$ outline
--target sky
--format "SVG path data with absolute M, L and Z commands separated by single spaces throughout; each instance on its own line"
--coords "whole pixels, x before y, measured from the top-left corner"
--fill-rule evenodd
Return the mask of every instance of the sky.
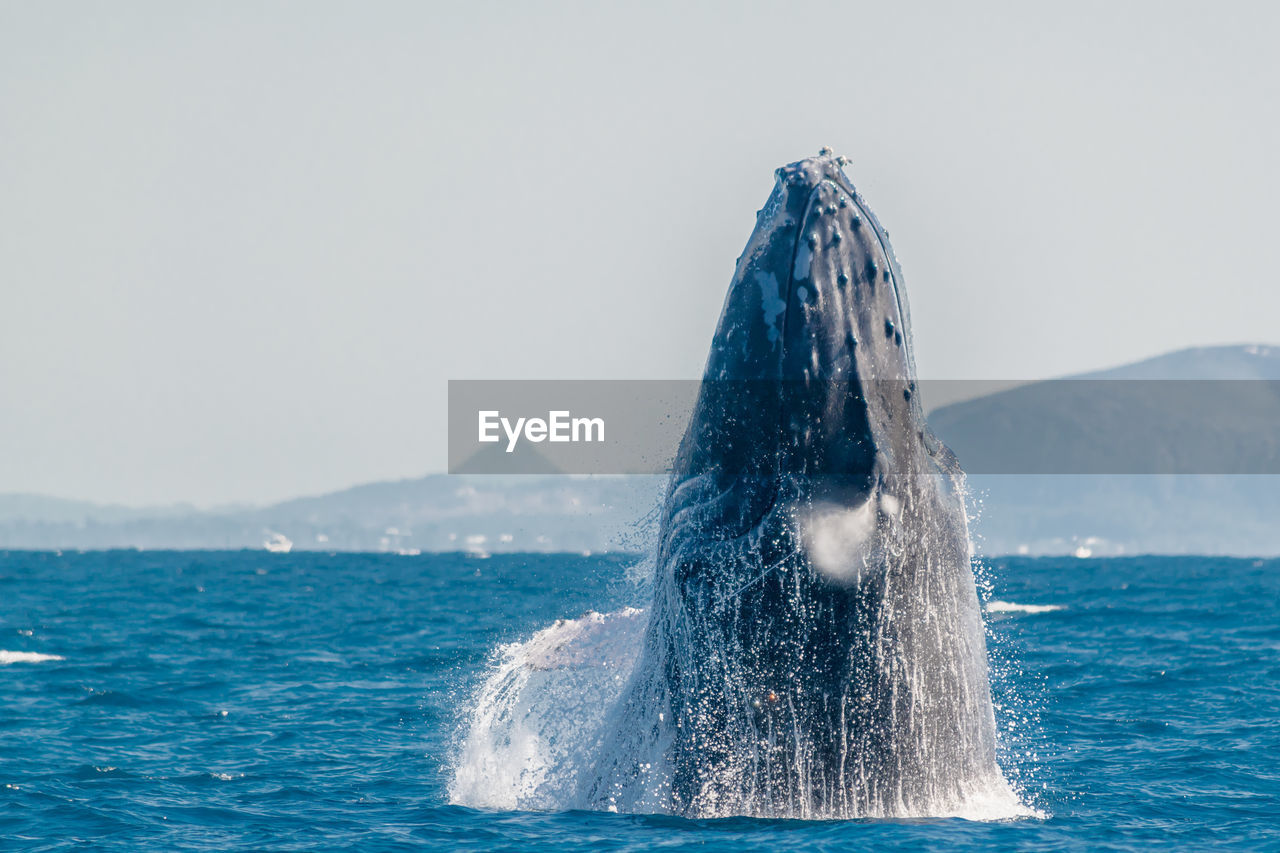
M 779 166 L 830 146 L 852 160 L 846 170 L 890 232 L 905 274 L 920 376 L 935 379 L 1032 379 L 1098 369 L 1192 345 L 1280 341 L 1280 188 L 1279 5 L 1267 3 L 778 3 L 235 3 L 0 3 L 0 490 L 128 504 L 264 502 L 382 479 L 420 476 L 446 468 L 446 381 L 485 378 L 697 378 L 735 265 Z

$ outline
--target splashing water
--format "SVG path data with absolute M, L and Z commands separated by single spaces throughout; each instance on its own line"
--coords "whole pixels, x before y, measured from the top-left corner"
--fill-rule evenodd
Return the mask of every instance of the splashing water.
M 609 614 L 589 613 L 578 619 L 560 620 L 524 641 L 503 645 L 494 653 L 492 667 L 472 698 L 464 739 L 456 754 L 448 790 L 451 803 L 483 808 L 518 810 L 562 810 L 573 806 L 579 777 L 593 762 L 593 748 L 610 707 L 618 700 L 638 656 L 647 619 L 644 609 L 626 608 Z
M 671 702 L 663 695 L 661 674 L 670 662 L 654 663 L 653 654 L 671 654 L 669 643 L 655 650 L 649 610 L 629 607 L 612 613 L 589 613 L 578 619 L 561 620 L 524 640 L 499 647 L 468 705 L 462 735 L 454 756 L 448 792 L 451 803 L 485 809 L 555 811 L 582 808 L 643 813 L 673 813 L 671 789 L 677 771 L 672 762 Z M 786 812 L 767 796 L 758 797 L 756 809 L 733 800 L 701 810 L 704 817 L 787 814 L 807 819 L 958 817 L 977 821 L 1044 816 L 1025 804 L 993 763 L 966 776 L 957 761 L 956 776 L 913 792 L 911 784 L 877 794 L 875 766 L 859 759 L 859 748 L 875 753 L 864 743 L 839 743 L 841 773 L 847 792 L 791 801 Z M 906 714 L 917 739 L 965 736 L 928 721 L 951 696 L 888 710 Z M 900 654 L 889 650 L 887 668 L 903 670 L 902 683 L 921 687 L 926 675 Z M 812 785 L 812 758 L 793 749 L 786 775 L 797 774 Z M 615 781 L 619 766 L 625 766 L 632 783 L 603 798 L 600 793 Z M 780 571 L 775 582 L 795 590 L 795 576 Z M 973 749 L 968 743 L 934 751 L 948 756 Z M 780 733 L 755 731 L 754 735 L 776 744 Z M 924 621 L 937 631 L 937 613 Z M 936 633 L 927 632 L 939 644 L 947 641 Z M 980 705 L 984 694 L 966 699 Z

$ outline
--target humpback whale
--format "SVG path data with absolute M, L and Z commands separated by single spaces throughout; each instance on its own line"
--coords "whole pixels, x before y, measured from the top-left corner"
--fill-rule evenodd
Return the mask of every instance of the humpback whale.
M 578 803 L 583 807 L 635 812 L 661 811 L 689 816 L 858 817 L 957 814 L 972 800 L 1012 793 L 998 766 L 984 631 L 972 569 L 961 470 L 952 454 L 929 432 L 916 388 L 910 322 L 903 278 L 885 231 L 842 170 L 846 162 L 824 149 L 818 156 L 783 166 L 735 270 L 712 343 L 699 396 L 677 454 L 661 515 L 652 603 L 640 657 L 599 741 L 594 764 L 581 777 Z

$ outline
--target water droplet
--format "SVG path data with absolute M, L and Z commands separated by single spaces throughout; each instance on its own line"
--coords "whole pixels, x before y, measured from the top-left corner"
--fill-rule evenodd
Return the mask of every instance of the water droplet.
M 860 227 L 862 223 L 860 216 L 854 214 L 851 219 L 851 226 L 856 229 Z
M 895 329 L 893 321 L 886 318 L 884 322 L 885 337 L 892 337 L 895 333 Z
M 842 234 L 838 231 L 834 231 L 831 237 L 831 242 L 835 244 L 839 244 L 842 239 Z
M 911 399 L 912 393 L 910 388 L 904 388 L 903 391 L 904 399 L 908 401 Z
M 890 272 L 887 266 L 883 270 L 883 278 L 887 283 L 890 279 Z
M 866 266 L 866 274 L 869 279 L 874 282 L 878 271 L 878 268 L 874 260 L 868 259 Z
M 844 197 L 840 197 L 838 201 L 838 207 L 842 209 L 847 208 L 847 201 Z
M 832 205 L 828 205 L 825 210 L 828 215 L 834 215 L 837 211 L 836 206 Z
M 819 156 L 830 156 L 833 152 L 831 148 L 824 145 L 818 152 Z
M 900 332 L 895 331 L 894 336 L 895 346 L 900 346 L 902 342 L 902 338 Z
M 838 286 L 842 288 L 848 284 L 848 275 L 842 272 L 838 275 L 837 280 Z
M 807 242 L 810 248 L 816 247 L 818 243 L 818 238 L 816 234 L 812 233 L 808 235 Z

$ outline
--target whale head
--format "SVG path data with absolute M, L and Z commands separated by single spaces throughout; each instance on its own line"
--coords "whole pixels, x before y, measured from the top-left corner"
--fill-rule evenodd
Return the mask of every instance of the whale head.
M 671 507 L 682 513 L 668 529 L 684 537 L 695 523 L 712 539 L 738 538 L 789 507 L 787 525 L 813 557 L 815 567 L 833 581 L 860 581 L 901 520 L 930 490 L 921 488 L 921 478 L 944 478 L 951 493 L 960 475 L 951 453 L 929 433 L 916 386 L 909 313 L 900 269 L 884 229 L 843 171 L 844 159 L 825 153 L 777 169 L 775 185 L 736 268 L 707 361 L 702 392 L 674 466 Z M 733 501 L 703 502 L 699 495 L 735 493 Z

